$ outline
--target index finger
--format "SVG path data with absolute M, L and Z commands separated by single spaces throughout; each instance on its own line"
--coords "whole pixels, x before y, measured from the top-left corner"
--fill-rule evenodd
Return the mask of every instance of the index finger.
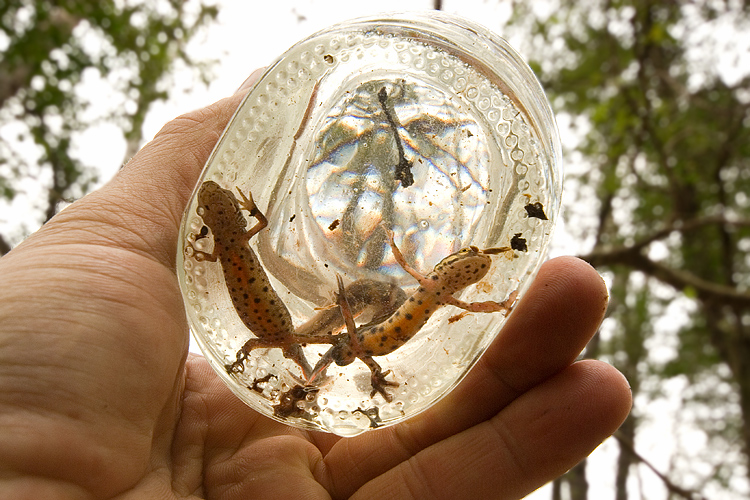
M 450 394 L 429 410 L 404 424 L 365 434 L 356 438 L 337 442 L 326 458 L 334 483 L 335 492 L 348 497 L 368 480 L 380 475 L 435 443 L 493 417 L 517 397 L 569 366 L 576 358 L 596 331 L 606 309 L 607 293 L 601 278 L 589 265 L 575 258 L 559 258 L 545 264 L 527 293 L 514 312 L 500 335 L 463 382 Z

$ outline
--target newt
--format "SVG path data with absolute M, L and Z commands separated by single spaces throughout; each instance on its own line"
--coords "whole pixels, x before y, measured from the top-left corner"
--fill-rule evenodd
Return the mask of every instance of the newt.
M 402 268 L 417 280 L 419 287 L 388 319 L 379 323 L 356 327 L 342 278 L 337 275 L 338 287 L 337 300 L 346 324 L 347 334 L 337 335 L 337 342 L 323 355 L 314 368 L 308 384 L 312 383 L 334 362 L 340 366 L 345 366 L 358 359 L 362 360 L 371 371 L 372 398 L 378 392 L 390 403 L 392 396 L 386 392 L 385 387 L 397 387 L 398 383 L 385 380 L 391 370 L 384 371 L 372 357 L 391 353 L 409 341 L 427 322 L 435 311 L 446 305 L 451 305 L 469 312 L 509 312 L 515 299 L 515 292 L 503 303 L 492 301 L 467 303 L 457 299 L 452 295 L 479 281 L 491 270 L 492 261 L 491 255 L 513 251 L 510 247 L 494 248 L 481 250 L 474 246 L 464 248 L 440 261 L 429 274 L 423 276 L 408 264 L 394 242 L 392 233 L 388 231 L 388 240 L 396 260 Z
M 290 313 L 272 286 L 267 275 L 254 251 L 249 246 L 249 240 L 269 224 L 266 217 L 256 206 L 250 193 L 247 197 L 238 189 L 241 201 L 237 199 L 231 191 L 223 188 L 213 181 L 205 181 L 198 191 L 198 214 L 202 218 L 204 226 L 196 240 L 207 236 L 206 226 L 210 229 L 214 242 L 212 253 L 199 251 L 191 244 L 194 259 L 201 261 L 220 262 L 232 302 L 241 320 L 256 337 L 249 339 L 237 353 L 236 361 L 224 367 L 230 374 L 244 371 L 243 363 L 252 349 L 277 347 L 282 349 L 284 356 L 297 363 L 306 377 L 310 372 L 310 366 L 294 334 L 294 328 Z M 248 230 L 247 221 L 242 213 L 243 208 L 258 222 Z

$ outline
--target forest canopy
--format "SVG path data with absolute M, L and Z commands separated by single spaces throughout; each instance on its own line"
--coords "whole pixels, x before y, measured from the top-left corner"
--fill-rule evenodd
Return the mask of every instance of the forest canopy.
M 750 55 L 748 4 L 730 1 L 662 2 L 648 0 L 577 2 L 563 0 L 530 6 L 516 1 L 512 29 L 523 31 L 530 42 L 522 50 L 530 59 L 560 117 L 569 123 L 577 140 L 566 149 L 567 227 L 580 246 L 580 255 L 604 273 L 610 283 L 611 301 L 608 317 L 597 340 L 588 347 L 587 356 L 607 359 L 627 375 L 636 398 L 632 415 L 618 433 L 621 450 L 617 472 L 617 499 L 632 498 L 626 491 L 632 464 L 639 462 L 639 424 L 649 418 L 649 406 L 666 397 L 665 387 L 681 387 L 680 408 L 673 417 L 700 429 L 703 445 L 695 449 L 679 442 L 663 484 L 675 498 L 709 498 L 747 491 L 747 463 L 750 446 L 750 204 Z M 585 498 L 586 483 L 582 465 L 568 477 L 575 498 Z

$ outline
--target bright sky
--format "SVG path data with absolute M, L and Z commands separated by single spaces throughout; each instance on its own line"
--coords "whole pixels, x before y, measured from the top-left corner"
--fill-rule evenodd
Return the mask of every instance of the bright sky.
M 333 24 L 353 18 L 387 12 L 410 10 L 431 10 L 433 0 L 379 0 L 375 2 L 364 2 L 333 0 L 262 1 L 220 0 L 221 9 L 218 21 L 205 36 L 196 41 L 191 48 L 191 53 L 200 58 L 215 58 L 221 61 L 215 72 L 216 76 L 208 89 L 192 88 L 192 94 L 177 93 L 166 103 L 156 107 L 146 123 L 146 136 L 156 133 L 163 123 L 177 114 L 214 101 L 231 94 L 254 69 L 269 65 L 296 42 Z M 444 11 L 459 12 L 463 16 L 497 29 L 510 12 L 507 6 L 501 8 L 498 2 L 491 0 L 444 1 Z

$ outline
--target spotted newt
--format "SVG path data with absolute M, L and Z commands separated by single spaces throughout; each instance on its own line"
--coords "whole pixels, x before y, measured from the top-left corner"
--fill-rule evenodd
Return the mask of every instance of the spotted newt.
M 213 250 L 209 253 L 197 249 L 191 241 L 188 246 L 197 261 L 220 262 L 231 300 L 236 311 L 243 322 L 256 337 L 248 340 L 238 351 L 234 363 L 224 365 L 229 374 L 243 372 L 244 362 L 252 350 L 259 348 L 281 348 L 284 355 L 299 365 L 306 380 L 310 377 L 311 368 L 303 353 L 302 346 L 309 343 L 333 343 L 336 338 L 334 334 L 343 328 L 344 320 L 338 307 L 329 308 L 318 313 L 296 331 L 289 311 L 272 286 L 257 256 L 248 243 L 253 236 L 267 226 L 267 219 L 254 203 L 251 193 L 247 197 L 238 189 L 240 200 L 236 198 L 232 191 L 222 188 L 215 181 L 205 181 L 198 190 L 198 212 L 204 224 L 195 240 L 206 238 L 210 229 L 213 240 Z M 376 322 L 388 316 L 406 300 L 406 295 L 397 285 L 371 280 L 358 280 L 348 286 L 345 292 L 350 299 L 354 315 L 367 314 Z M 243 208 L 258 222 L 248 230 L 248 223 L 242 212 Z
M 418 290 L 388 318 L 380 323 L 356 327 L 341 276 L 337 276 L 339 290 L 337 299 L 346 323 L 347 333 L 337 336 L 338 341 L 321 358 L 314 368 L 312 376 L 308 383 L 314 382 L 332 362 L 342 366 L 348 365 L 358 358 L 368 366 L 371 372 L 372 397 L 379 392 L 387 402 L 392 400 L 392 396 L 385 391 L 386 386 L 397 387 L 397 383 L 385 380 L 390 371 L 384 371 L 372 357 L 389 354 L 403 345 L 421 329 L 437 309 L 445 305 L 451 305 L 470 312 L 490 312 L 509 311 L 515 299 L 515 293 L 503 303 L 491 301 L 467 303 L 456 299 L 453 294 L 481 280 L 491 268 L 491 255 L 513 251 L 510 247 L 496 248 L 481 250 L 474 246 L 462 249 L 440 261 L 430 273 L 424 277 L 408 264 L 393 241 L 392 233 L 388 232 L 388 238 L 395 258 L 402 268 L 414 277 L 419 283 Z
M 213 251 L 209 253 L 197 250 L 191 243 L 194 258 L 199 261 L 220 262 L 232 302 L 242 321 L 257 337 L 249 339 L 238 352 L 236 361 L 225 367 L 230 374 L 244 371 L 243 363 L 252 349 L 277 347 L 282 349 L 284 356 L 295 361 L 306 377 L 310 372 L 310 366 L 294 336 L 294 329 L 290 313 L 272 286 L 255 253 L 248 244 L 249 240 L 267 225 L 267 219 L 256 206 L 251 196 L 246 196 L 238 189 L 241 202 L 228 190 L 221 187 L 214 181 L 205 181 L 198 191 L 198 214 L 203 220 L 204 225 L 196 240 L 206 237 L 208 233 L 206 227 L 210 229 L 214 240 Z M 247 229 L 247 221 L 242 213 L 242 208 L 258 221 L 252 228 Z

